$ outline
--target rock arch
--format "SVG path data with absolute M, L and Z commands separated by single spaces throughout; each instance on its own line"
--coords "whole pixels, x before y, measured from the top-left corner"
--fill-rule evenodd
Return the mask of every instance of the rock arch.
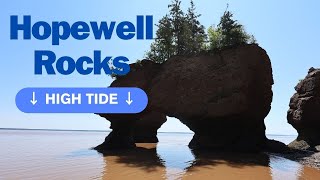
M 119 77 L 111 83 L 111 87 L 139 87 L 147 93 L 149 100 L 147 108 L 139 114 L 98 114 L 111 122 L 111 126 L 113 130 L 102 144 L 95 148 L 100 151 L 116 148 L 126 148 L 135 147 L 134 140 L 151 136 L 150 141 L 155 142 L 155 129 L 165 122 L 165 116 L 175 117 L 192 130 L 195 134 L 189 145 L 192 149 L 206 149 L 240 151 L 255 151 L 268 148 L 268 141 L 265 135 L 264 119 L 271 110 L 273 77 L 270 59 L 265 51 L 256 44 L 227 48 L 220 51 L 204 53 L 194 57 L 178 56 L 173 57 L 162 64 L 157 64 L 147 60 L 131 64 L 131 72 L 123 77 Z

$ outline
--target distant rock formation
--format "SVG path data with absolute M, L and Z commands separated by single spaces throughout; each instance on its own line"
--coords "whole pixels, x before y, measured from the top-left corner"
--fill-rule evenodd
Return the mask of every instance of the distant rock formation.
M 290 101 L 290 109 L 288 110 L 287 119 L 290 124 L 297 130 L 298 134 L 297 139 L 288 145 L 291 148 L 303 150 L 314 150 L 320 151 L 320 69 L 310 68 L 308 74 L 305 79 L 301 80 L 295 88 L 296 92 L 292 97 Z
M 204 53 L 194 57 L 176 56 L 171 58 L 161 65 L 145 60 L 138 63 L 131 64 L 131 71 L 127 76 L 117 78 L 110 86 L 115 87 L 126 87 L 130 86 L 142 88 L 147 94 L 149 99 L 148 106 L 142 113 L 123 115 L 99 114 L 111 122 L 111 128 L 116 132 L 116 136 L 111 133 L 97 149 L 107 149 L 114 146 L 111 142 L 122 141 L 121 146 L 117 142 L 115 147 L 133 147 L 135 138 L 143 142 L 143 136 L 139 135 L 141 129 L 151 130 L 152 135 L 156 132 L 155 127 L 160 127 L 165 121 L 164 116 L 176 117 L 192 130 L 195 134 L 189 146 L 194 149 L 208 149 L 220 151 L 224 150 L 237 151 L 258 151 L 263 149 L 274 150 L 283 148 L 283 144 L 273 141 L 268 141 L 265 135 L 264 119 L 271 109 L 273 80 L 271 64 L 267 52 L 255 44 L 224 49 L 221 51 Z M 151 117 L 146 120 L 142 124 L 142 118 Z M 138 121 L 139 127 L 135 127 Z M 134 129 L 140 129 L 134 133 Z

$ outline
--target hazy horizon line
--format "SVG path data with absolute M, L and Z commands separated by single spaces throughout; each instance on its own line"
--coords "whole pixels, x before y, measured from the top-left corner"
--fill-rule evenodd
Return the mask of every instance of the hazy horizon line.
M 39 131 L 66 131 L 83 132 L 110 132 L 113 130 L 90 130 L 78 129 L 72 130 L 74 129 L 54 129 L 38 128 L 0 128 L 0 130 L 22 130 Z M 176 132 L 172 131 L 168 132 L 164 131 L 165 132 L 156 132 L 159 133 L 171 133 L 188 134 L 195 134 L 192 132 Z M 265 135 L 269 135 L 286 136 L 296 136 L 296 134 L 267 134 Z

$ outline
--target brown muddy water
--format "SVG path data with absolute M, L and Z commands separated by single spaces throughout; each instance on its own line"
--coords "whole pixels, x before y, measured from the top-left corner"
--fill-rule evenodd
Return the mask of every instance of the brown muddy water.
M 156 144 L 138 144 L 139 148 L 132 151 L 120 151 L 103 155 L 95 151 L 90 149 L 103 141 L 108 132 L 52 131 L 30 130 L 0 130 L 0 179 L 66 179 L 168 179 L 198 179 L 202 180 L 209 179 L 280 179 L 284 180 L 299 179 L 320 179 L 320 171 L 316 169 L 308 167 L 287 159 L 273 155 L 262 154 L 242 154 L 216 153 L 204 154 L 193 153 L 187 146 L 192 137 L 192 134 L 182 133 L 158 133 L 160 143 Z M 276 139 L 281 141 L 287 143 L 293 140 L 296 136 L 269 136 L 269 138 Z

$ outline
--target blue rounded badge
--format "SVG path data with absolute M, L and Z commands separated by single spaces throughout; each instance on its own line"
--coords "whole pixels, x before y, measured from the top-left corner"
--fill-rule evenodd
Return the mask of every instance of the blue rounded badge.
M 148 98 L 145 92 L 141 88 L 125 87 L 118 88 L 112 87 L 107 88 L 25 88 L 19 91 L 16 96 L 16 105 L 20 111 L 27 113 L 111 113 L 138 113 L 143 111 L 146 107 L 148 103 Z

